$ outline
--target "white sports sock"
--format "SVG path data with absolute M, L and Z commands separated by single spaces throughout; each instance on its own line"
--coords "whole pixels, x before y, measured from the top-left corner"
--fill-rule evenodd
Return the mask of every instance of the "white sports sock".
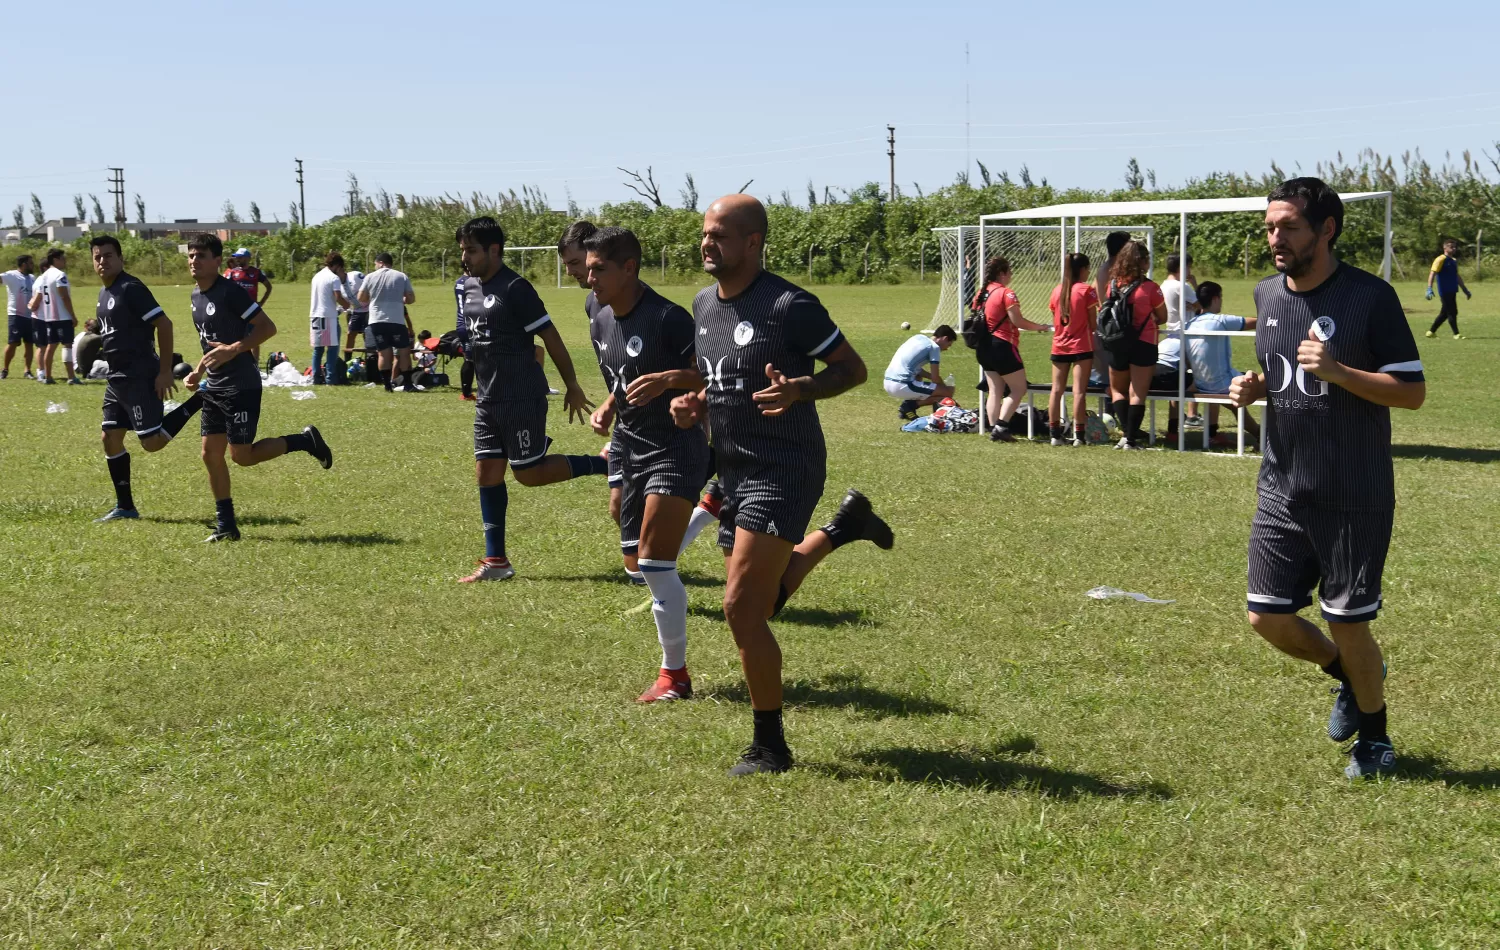
M 64 347 L 62 351 L 62 358 L 63 362 L 66 366 L 73 367 L 73 347 Z
M 639 571 L 633 571 L 628 568 L 625 568 L 625 572 L 632 582 L 639 583 L 643 582 L 645 578 L 644 574 Z
M 695 506 L 686 529 L 679 551 L 679 557 L 707 526 L 718 521 L 717 516 L 699 506 Z
M 663 654 L 662 668 L 675 670 L 685 668 L 687 643 L 686 624 L 687 598 L 685 587 L 677 571 L 677 561 L 641 559 L 639 563 L 653 597 L 653 613 Z

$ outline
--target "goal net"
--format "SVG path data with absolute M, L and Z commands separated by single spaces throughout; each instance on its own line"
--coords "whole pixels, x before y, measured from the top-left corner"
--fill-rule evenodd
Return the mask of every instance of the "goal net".
M 1105 239 L 1110 232 L 1126 231 L 1153 250 L 1153 229 L 1148 226 L 981 225 L 976 224 L 933 229 L 941 249 L 940 295 L 937 307 L 924 332 L 930 333 L 943 323 L 959 329 L 982 278 L 984 260 L 1003 255 L 1012 266 L 1012 290 L 1016 293 L 1023 316 L 1037 322 L 1050 322 L 1048 307 L 1052 290 L 1060 281 L 1062 242 L 1070 254 L 1076 250 L 1088 255 L 1094 268 L 1106 258 Z
M 506 246 L 503 253 L 504 262 L 518 273 L 535 284 L 544 286 L 555 282 L 558 288 L 563 287 L 563 274 L 556 246 L 530 246 L 518 247 Z

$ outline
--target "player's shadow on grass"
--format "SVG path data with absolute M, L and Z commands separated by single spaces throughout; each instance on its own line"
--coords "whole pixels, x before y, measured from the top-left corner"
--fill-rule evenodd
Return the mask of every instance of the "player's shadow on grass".
M 292 543 L 316 545 L 336 545 L 357 546 L 398 545 L 401 541 L 382 532 L 369 532 L 367 533 L 341 533 L 304 535 L 285 539 Z
M 886 690 L 867 685 L 859 673 L 830 674 L 820 680 L 792 680 L 784 684 L 784 704 L 794 706 L 853 709 L 866 713 L 875 718 L 961 714 L 962 710 L 940 701 L 916 694 Z M 714 689 L 707 698 L 749 704 L 748 689 L 742 681 Z
M 1500 789 L 1500 768 L 1489 767 L 1467 770 L 1454 768 L 1450 763 L 1438 756 L 1399 754 L 1396 775 L 1400 778 L 1442 783 L 1452 787 L 1480 790 Z
M 614 572 L 603 572 L 591 574 L 565 575 L 551 575 L 546 580 L 561 582 L 584 582 L 611 583 L 630 586 L 626 575 L 621 570 Z M 723 587 L 724 580 L 688 573 L 678 572 L 685 587 Z M 644 592 L 648 589 L 643 585 L 636 585 Z
M 1420 444 L 1396 444 L 1392 446 L 1393 458 L 1466 462 L 1485 464 L 1500 461 L 1500 450 L 1484 448 L 1467 448 Z
M 846 625 L 879 626 L 865 611 L 857 609 L 832 610 L 820 608 L 801 608 L 789 605 L 776 615 L 774 622 L 799 624 L 829 628 Z M 693 604 L 688 607 L 691 615 L 707 619 L 724 621 L 722 607 L 706 604 Z M 717 586 L 722 586 L 722 582 L 717 582 Z
M 302 520 L 296 517 L 276 515 L 237 515 L 236 522 L 238 526 L 293 526 L 302 524 Z M 210 514 L 202 517 L 160 516 L 146 516 L 142 520 L 154 523 L 214 527 L 214 519 Z
M 1051 798 L 1074 799 L 1086 797 L 1146 797 L 1163 799 L 1172 797 L 1171 789 L 1159 781 L 1138 785 L 1116 783 L 1087 773 L 1053 767 L 1038 761 L 1036 741 L 1028 736 L 1017 736 L 983 750 L 895 747 L 862 752 L 852 757 L 852 765 L 821 766 L 822 770 L 839 778 L 902 782 L 939 786 L 956 786 L 987 791 L 1029 790 Z

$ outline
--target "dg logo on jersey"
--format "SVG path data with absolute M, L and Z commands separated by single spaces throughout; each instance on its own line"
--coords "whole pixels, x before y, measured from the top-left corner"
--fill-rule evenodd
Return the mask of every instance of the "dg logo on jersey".
M 639 356 L 643 348 L 643 340 L 638 336 L 632 336 L 626 343 L 625 349 L 628 355 L 633 358 Z
M 736 344 L 740 346 L 744 346 L 750 343 L 754 337 L 755 330 L 752 324 L 748 321 L 742 321 L 736 327 L 733 334 L 733 338 Z

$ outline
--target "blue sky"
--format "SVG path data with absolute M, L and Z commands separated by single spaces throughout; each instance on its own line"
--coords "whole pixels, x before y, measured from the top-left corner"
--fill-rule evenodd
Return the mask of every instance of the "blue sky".
M 216 217 L 225 198 L 284 219 L 295 192 L 293 158 L 306 160 L 308 217 L 316 221 L 340 212 L 349 170 L 366 188 L 428 195 L 539 186 L 557 208 L 571 197 L 584 207 L 632 198 L 615 167 L 654 168 L 665 198 L 675 205 L 686 171 L 694 174 L 704 200 L 753 180 L 752 193 L 805 200 L 807 184 L 845 186 L 887 178 L 885 124 L 897 125 L 897 181 L 903 189 L 949 184 L 968 159 L 1064 185 L 1117 185 L 1131 155 L 1167 185 L 1215 169 L 1262 171 L 1274 159 L 1287 168 L 1370 146 L 1394 154 L 1419 147 L 1430 159 L 1493 146 L 1500 137 L 1500 86 L 1491 72 L 1500 6 L 1435 7 L 1425 16 L 1392 2 L 1308 2 L 1287 6 L 1143 3 L 748 3 L 370 3 L 243 3 L 230 7 L 76 3 L 68 49 L 30 48 L 41 68 L 27 88 L 62 106 L 60 123 L 8 122 L 0 160 L 0 214 L 38 192 L 50 216 L 72 213 L 72 194 L 95 192 L 108 207 L 105 167 L 125 166 L 128 193 L 141 192 L 151 218 Z M 970 129 L 965 135 L 966 41 Z M 60 114 L 37 100 L 28 109 Z

